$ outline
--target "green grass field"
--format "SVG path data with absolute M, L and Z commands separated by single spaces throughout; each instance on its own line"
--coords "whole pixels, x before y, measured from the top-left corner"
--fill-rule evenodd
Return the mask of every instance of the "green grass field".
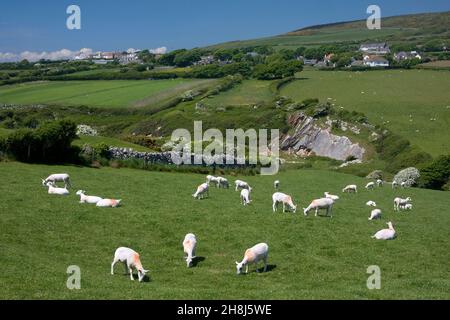
M 298 101 L 308 98 L 318 98 L 324 102 L 330 97 L 337 107 L 343 107 L 348 110 L 355 110 L 365 113 L 373 124 L 379 124 L 388 121 L 387 127 L 400 134 L 432 155 L 438 155 L 450 150 L 449 128 L 450 124 L 450 97 L 448 89 L 450 85 L 450 78 L 448 72 L 444 71 L 412 70 L 385 70 L 383 71 L 357 72 L 333 71 L 305 71 L 298 74 L 299 80 L 289 83 L 281 89 L 281 94 L 288 96 Z M 434 117 L 437 121 L 430 121 Z
M 170 80 L 118 80 L 104 81 L 100 80 L 82 81 L 66 81 L 36 82 L 10 86 L 4 86 L 0 88 L 0 103 L 25 104 L 48 104 L 68 106 L 72 106 L 85 105 L 95 107 L 108 107 L 112 108 L 135 107 L 143 107 L 168 98 L 169 97 L 194 88 L 198 85 L 210 82 L 210 80 L 172 79 Z
M 127 148 L 131 148 L 140 152 L 148 152 L 153 151 L 146 147 L 125 141 L 118 139 L 109 137 L 101 136 L 79 136 L 79 139 L 74 140 L 73 145 L 82 146 L 85 144 L 94 145 L 101 143 L 104 143 L 110 146 Z M 1 130 L 0 135 L 1 137 Z
M 220 299 L 349 299 L 450 299 L 449 248 L 450 199 L 447 193 L 420 189 L 393 190 L 388 186 L 369 192 L 362 188 L 357 195 L 341 195 L 340 188 L 349 183 L 357 183 L 361 188 L 367 180 L 347 175 L 324 171 L 305 170 L 281 172 L 278 176 L 261 176 L 243 177 L 254 187 L 252 204 L 246 208 L 240 205 L 239 194 L 233 190 L 210 190 L 210 199 L 194 200 L 191 195 L 195 187 L 206 178 L 202 175 L 153 172 L 126 169 L 94 169 L 71 166 L 28 165 L 12 162 L 1 162 L 0 175 L 4 183 L 0 184 L 0 227 L 1 299 Z M 117 265 L 115 276 L 110 275 L 110 265 L 114 251 L 118 246 L 129 246 L 139 251 L 144 268 L 150 269 L 150 281 L 142 283 L 130 281 L 123 273 L 124 267 Z M 269 272 L 256 274 L 252 265 L 248 275 L 236 275 L 234 260 L 240 260 L 246 248 L 263 241 L 269 244 Z M 334 209 L 334 218 L 303 216 L 300 209 L 315 197 L 320 197 L 325 190 L 341 196 Z M 53 172 L 69 172 L 73 181 L 73 189 L 68 197 L 48 195 L 40 179 Z M 281 180 L 281 190 L 292 195 L 299 208 L 296 214 L 271 211 L 272 182 L 276 177 Z M 75 191 L 81 188 L 92 194 L 123 199 L 123 206 L 113 209 L 101 209 L 91 205 L 79 204 Z M 186 269 L 181 243 L 187 232 L 195 232 L 198 240 L 197 256 L 202 257 L 195 268 Z M 399 237 L 392 241 L 377 241 L 369 237 L 390 220 L 394 223 Z M 367 269 L 371 264 L 381 267 L 381 290 L 366 289 Z M 71 264 L 81 267 L 81 290 L 68 290 L 66 270 Z M 412 196 L 414 208 L 411 212 L 393 213 L 392 199 L 397 196 Z M 384 213 L 380 221 L 367 221 L 370 209 L 363 204 L 370 199 L 376 201 Z

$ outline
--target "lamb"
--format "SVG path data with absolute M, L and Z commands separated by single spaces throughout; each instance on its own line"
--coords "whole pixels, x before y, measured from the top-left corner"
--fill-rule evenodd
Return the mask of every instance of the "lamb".
M 384 183 L 383 180 L 379 179 L 378 178 L 376 182 L 378 187 L 382 187 Z
M 371 214 L 369 218 L 367 219 L 369 220 L 373 220 L 382 218 L 381 217 L 381 210 L 379 209 L 373 209 L 371 212 Z
M 71 187 L 70 178 L 69 174 L 65 173 L 60 173 L 62 174 L 53 174 L 49 175 L 46 179 L 42 179 L 42 185 L 45 186 L 46 186 L 48 182 L 52 182 L 54 184 L 57 182 L 63 182 L 65 183 L 65 187 L 67 190 L 67 187 Z
M 247 189 L 251 190 L 252 189 L 247 182 L 240 180 L 235 180 L 235 191 L 238 191 L 239 188 L 243 189 Z
M 274 183 L 274 187 L 277 191 L 279 188 L 280 181 L 279 180 L 275 180 Z
M 310 205 L 306 208 L 303 208 L 304 215 L 307 216 L 308 212 L 313 209 L 315 209 L 315 216 L 317 216 L 319 208 L 320 209 L 326 209 L 327 211 L 327 217 L 330 212 L 332 218 L 332 207 L 334 203 L 333 199 L 327 198 L 319 198 L 321 199 L 316 199 L 312 201 Z
M 403 205 L 400 205 L 399 207 L 400 209 L 407 210 L 412 210 L 413 205 L 411 203 L 407 203 Z
M 209 175 L 207 177 L 207 184 L 210 185 L 212 183 L 214 183 L 218 189 L 220 186 L 220 178 L 218 177 L 213 176 Z
M 273 212 L 276 212 L 278 203 L 282 203 L 283 205 L 283 212 L 287 211 L 286 210 L 286 205 L 292 209 L 294 214 L 296 212 L 296 208 L 297 206 L 293 203 L 292 198 L 292 197 L 286 194 L 279 192 L 275 192 L 272 197 L 273 203 Z
M 400 207 L 405 205 L 411 202 L 413 200 L 409 197 L 408 197 L 405 199 L 398 197 L 397 196 L 394 200 L 394 211 L 399 211 Z
M 209 190 L 208 183 L 204 183 L 198 186 L 196 191 L 192 196 L 196 199 L 203 199 L 207 194 L 209 197 Z
M 346 187 L 342 189 L 342 192 L 348 192 L 348 193 L 352 192 L 356 193 L 357 191 L 357 186 L 355 185 L 347 185 Z
M 371 237 L 379 240 L 391 240 L 395 238 L 396 236 L 396 232 L 393 227 L 392 222 L 388 222 L 387 224 L 389 228 L 380 230 Z
M 373 190 L 375 186 L 375 183 L 374 182 L 370 182 L 368 183 L 367 183 L 365 187 L 367 190 L 371 189 Z
M 250 204 L 251 201 L 249 197 L 250 191 L 247 189 L 242 189 L 240 194 L 241 200 L 243 205 L 245 206 L 249 204 Z
M 329 198 L 335 201 L 339 199 L 339 196 L 330 194 L 328 192 L 324 192 L 325 198 Z
M 257 263 L 262 259 L 264 263 L 264 272 L 268 271 L 267 270 L 268 249 L 270 249 L 266 243 L 260 243 L 248 249 L 245 252 L 243 260 L 240 262 L 235 262 L 236 264 L 237 274 L 241 274 L 244 266 L 246 267 L 245 273 L 248 273 L 248 266 L 250 263 L 254 263 L 256 268 L 256 272 L 260 272 L 257 267 Z
M 96 196 L 89 196 L 85 195 L 85 192 L 87 191 L 79 190 L 75 193 L 80 196 L 80 203 L 84 203 L 95 204 L 99 202 L 103 198 Z
M 193 259 L 195 259 L 196 244 L 197 244 L 196 236 L 192 233 L 188 233 L 185 237 L 183 243 L 184 252 L 187 265 L 188 268 L 192 266 Z
M 114 208 L 119 206 L 121 201 L 123 201 L 120 199 L 100 199 L 96 204 L 97 207 L 110 207 Z
M 145 276 L 145 274 L 149 272 L 149 270 L 145 270 L 142 265 L 139 254 L 133 250 L 129 248 L 125 247 L 119 247 L 115 252 L 113 261 L 111 265 L 111 275 L 114 275 L 114 265 L 119 261 L 125 264 L 126 272 L 127 274 L 129 270 L 131 280 L 134 280 L 133 273 L 133 268 L 137 270 L 139 282 L 142 282 Z
M 394 189 L 398 188 L 398 182 L 397 181 L 393 181 L 392 184 L 392 189 Z
M 54 183 L 49 181 L 49 182 L 46 183 L 46 185 L 48 188 L 48 194 L 66 195 L 70 194 L 67 188 L 58 188 Z
M 370 200 L 371 201 L 366 202 L 366 205 L 369 206 L 376 207 L 377 206 L 375 202 Z
M 227 179 L 223 177 L 217 177 L 218 181 L 219 181 L 218 186 L 221 187 L 228 189 L 229 187 L 229 183 Z

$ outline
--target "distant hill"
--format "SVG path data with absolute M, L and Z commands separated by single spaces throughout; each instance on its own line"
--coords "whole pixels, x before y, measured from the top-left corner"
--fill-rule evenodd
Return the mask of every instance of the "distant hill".
M 416 14 L 388 17 L 382 18 L 381 26 L 381 30 L 369 30 L 366 26 L 366 20 L 348 21 L 312 26 L 292 31 L 285 34 L 269 37 L 248 40 L 227 42 L 211 46 L 211 48 L 229 48 L 263 45 L 273 46 L 277 48 L 294 48 L 300 46 L 315 46 L 329 43 L 348 42 L 375 41 L 389 41 L 392 43 L 399 43 L 412 41 L 422 43 L 432 39 L 446 39 L 450 38 L 450 11 L 445 12 Z

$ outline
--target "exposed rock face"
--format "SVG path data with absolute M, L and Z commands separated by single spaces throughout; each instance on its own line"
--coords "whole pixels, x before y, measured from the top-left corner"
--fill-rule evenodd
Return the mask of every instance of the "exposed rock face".
M 380 170 L 375 170 L 373 171 L 366 176 L 366 178 L 371 179 L 382 179 L 383 175 L 383 172 Z
M 348 137 L 344 136 L 338 136 L 330 133 L 328 129 L 321 128 L 314 123 L 315 120 L 311 117 L 307 116 L 301 112 L 291 115 L 287 122 L 296 129 L 293 135 L 286 135 L 281 142 L 280 146 L 282 150 L 291 150 L 298 154 L 306 152 L 304 150 L 312 151 L 319 156 L 323 156 L 339 160 L 344 160 L 351 156 L 357 159 L 362 159 L 366 150 L 356 143 L 352 143 Z

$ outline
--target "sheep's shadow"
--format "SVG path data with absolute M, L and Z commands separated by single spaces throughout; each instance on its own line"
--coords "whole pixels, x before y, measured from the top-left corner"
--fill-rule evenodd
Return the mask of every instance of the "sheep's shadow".
M 198 263 L 203 262 L 206 258 L 202 256 L 200 256 L 196 257 L 195 259 L 193 259 L 192 263 L 192 267 L 197 267 Z
M 269 272 L 272 272 L 275 268 L 276 270 L 277 265 L 273 265 L 269 264 L 267 266 L 266 272 L 264 272 L 264 266 L 262 266 L 252 271 L 251 272 L 250 268 L 248 273 L 241 273 L 244 275 L 249 275 L 249 274 L 254 272 L 255 273 L 261 274 Z

